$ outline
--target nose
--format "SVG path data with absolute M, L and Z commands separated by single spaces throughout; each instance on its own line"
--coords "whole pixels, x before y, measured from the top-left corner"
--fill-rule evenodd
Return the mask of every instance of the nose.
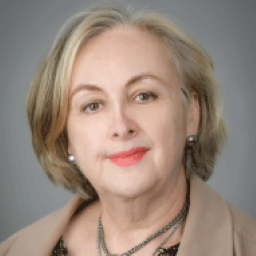
M 120 109 L 120 107 L 118 110 L 114 111 L 111 126 L 111 135 L 112 139 L 117 140 L 126 140 L 130 139 L 134 137 L 138 134 L 139 129 L 138 126 L 134 120 L 126 113 L 124 109 Z

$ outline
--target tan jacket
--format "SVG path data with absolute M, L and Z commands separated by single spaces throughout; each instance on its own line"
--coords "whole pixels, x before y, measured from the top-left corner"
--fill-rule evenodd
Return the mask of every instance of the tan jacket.
M 233 205 L 227 202 L 215 191 L 197 177 L 193 177 L 191 183 L 191 199 L 190 208 L 181 242 L 179 249 L 178 256 L 256 256 L 256 221 L 251 217 Z M 9 256 L 48 256 L 64 231 L 72 215 L 76 209 L 83 201 L 78 195 L 75 195 L 66 206 L 50 214 L 31 225 L 19 231 L 0 244 L 0 256 L 6 255 Z

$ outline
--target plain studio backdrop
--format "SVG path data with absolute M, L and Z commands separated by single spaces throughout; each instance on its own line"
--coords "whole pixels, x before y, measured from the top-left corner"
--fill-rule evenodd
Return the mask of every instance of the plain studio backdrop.
M 0 136 L 0 242 L 15 232 L 59 208 L 64 206 L 72 197 L 71 193 L 50 183 L 39 164 L 32 149 L 29 130 L 25 113 L 25 99 L 29 83 L 40 61 L 51 46 L 59 30 L 67 19 L 74 14 L 91 5 L 95 1 L 71 0 L 46 0 L 42 1 L 28 0 L 0 0 Z M 224 97 L 223 110 L 229 132 L 229 140 L 217 162 L 215 172 L 208 182 L 221 196 L 256 218 L 256 170 L 255 166 L 256 148 L 256 100 L 255 71 L 256 49 L 256 0 L 218 0 L 214 1 L 198 0 L 138 0 L 136 1 L 122 1 L 144 8 L 148 8 L 169 14 L 171 19 L 203 46 L 213 59 L 217 78 L 223 88 Z

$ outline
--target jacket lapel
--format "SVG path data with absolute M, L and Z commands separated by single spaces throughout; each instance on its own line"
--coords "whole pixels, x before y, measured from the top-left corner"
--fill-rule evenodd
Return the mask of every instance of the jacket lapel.
M 182 238 L 179 249 L 178 256 L 188 256 L 186 255 L 195 256 L 201 255 L 208 256 L 214 256 L 218 255 L 233 256 L 233 251 L 232 220 L 230 212 L 225 200 L 220 197 L 220 195 L 199 178 L 195 176 L 191 179 L 190 207 L 189 212 L 186 220 L 186 224 L 184 229 Z

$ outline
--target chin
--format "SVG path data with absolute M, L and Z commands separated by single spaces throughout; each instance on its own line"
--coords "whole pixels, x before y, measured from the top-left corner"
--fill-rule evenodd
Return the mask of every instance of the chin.
M 126 199 L 139 197 L 148 193 L 148 194 L 152 194 L 153 191 L 155 191 L 156 183 L 148 180 L 141 181 L 137 179 L 136 181 L 129 181 L 127 178 L 125 181 L 116 183 L 110 188 L 109 192 L 117 196 L 121 197 L 126 198 Z

